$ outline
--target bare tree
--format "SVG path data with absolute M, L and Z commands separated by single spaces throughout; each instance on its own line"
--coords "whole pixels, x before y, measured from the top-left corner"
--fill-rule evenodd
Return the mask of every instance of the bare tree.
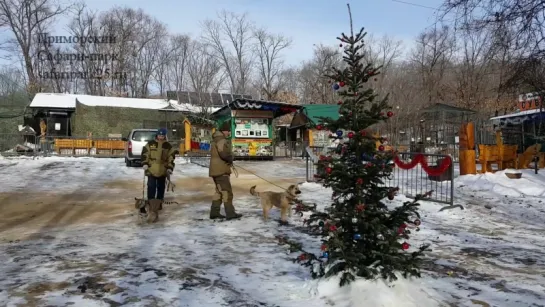
M 393 67 L 400 58 L 402 54 L 402 42 L 384 34 L 380 39 L 376 39 L 370 35 L 366 42 L 365 55 L 364 59 L 367 63 L 371 63 L 379 68 L 380 65 L 380 74 L 376 82 L 371 83 L 379 95 L 383 95 L 387 94 L 388 83 L 389 83 L 396 73 Z
M 188 60 L 187 70 L 189 79 L 191 85 L 191 89 L 199 94 L 199 104 L 202 108 L 201 113 L 205 116 L 209 114 L 211 110 L 211 102 L 208 93 L 218 91 L 224 79 L 224 76 L 221 71 L 222 66 L 219 60 L 211 54 L 213 52 L 211 47 L 206 44 L 194 41 L 192 45 L 191 55 Z
M 191 54 L 191 40 L 189 36 L 185 35 L 176 35 L 171 38 L 171 42 L 174 53 L 172 54 L 172 58 L 167 68 L 167 76 L 169 88 L 179 91 L 183 90 L 186 86 L 186 80 L 187 66 L 188 60 Z
M 202 24 L 204 33 L 203 38 L 207 44 L 213 48 L 215 56 L 220 60 L 228 78 L 230 85 L 231 93 L 244 94 L 249 84 L 251 72 L 251 67 L 254 60 L 254 56 L 252 52 L 252 38 L 253 23 L 249 21 L 247 14 L 238 15 L 224 10 L 218 14 L 218 20 L 207 20 Z
M 314 49 L 314 56 L 312 60 L 304 63 L 300 71 L 301 89 L 301 101 L 310 104 L 329 104 L 334 103 L 335 94 L 334 93 L 329 79 L 325 75 L 331 67 L 339 67 L 342 62 L 342 56 L 338 49 L 319 45 Z
M 449 28 L 445 26 L 440 28 L 434 28 L 426 32 L 421 33 L 418 37 L 415 48 L 412 55 L 412 61 L 417 68 L 423 92 L 425 93 L 425 102 L 430 103 L 448 100 L 445 96 L 444 80 L 447 69 L 451 66 L 451 61 L 455 45 L 455 41 Z
M 49 25 L 53 22 L 55 18 L 66 12 L 67 7 L 60 4 L 53 0 L 0 0 L 0 27 L 9 29 L 13 37 L 4 42 L 2 47 L 9 52 L 16 52 L 21 54 L 28 80 L 30 93 L 34 93 L 40 91 L 40 86 L 33 60 L 36 55 L 32 53 L 37 50 L 35 46 L 37 42 L 39 31 L 47 30 Z
M 266 99 L 271 100 L 276 96 L 282 85 L 281 74 L 283 66 L 281 52 L 291 45 L 291 39 L 285 37 L 281 35 L 274 35 L 268 32 L 264 29 L 256 29 L 254 35 L 256 40 L 255 49 L 259 62 L 259 81 L 261 85 L 261 90 L 264 94 Z

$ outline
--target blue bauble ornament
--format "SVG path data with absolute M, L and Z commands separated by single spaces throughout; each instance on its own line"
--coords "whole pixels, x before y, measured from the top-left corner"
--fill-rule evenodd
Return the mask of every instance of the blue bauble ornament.
M 336 82 L 333 86 L 334 91 L 335 90 L 338 90 L 340 87 Z
M 343 131 L 342 130 L 338 130 L 337 132 L 336 130 L 336 134 L 339 138 L 340 137 L 343 135 Z
M 323 252 L 322 257 L 324 258 L 328 258 L 329 257 L 329 253 L 327 252 Z
M 354 234 L 353 239 L 355 240 L 357 240 L 361 239 L 361 235 L 359 234 Z

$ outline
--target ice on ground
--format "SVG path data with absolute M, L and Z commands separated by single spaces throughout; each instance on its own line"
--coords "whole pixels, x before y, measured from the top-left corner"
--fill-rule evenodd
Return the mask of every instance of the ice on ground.
M 545 178 L 524 170 L 522 179 L 513 180 L 500 173 L 458 177 L 455 182 L 457 202 L 464 205 L 465 210 L 437 211 L 442 206 L 431 202 L 421 202 L 422 225 L 409 242 L 414 248 L 423 243 L 431 243 L 433 250 L 426 260 L 422 279 L 400 280 L 391 287 L 385 283 L 360 280 L 346 288 L 338 289 L 338 279 L 311 281 L 308 269 L 290 261 L 298 253 L 287 254 L 287 247 L 278 245 L 275 236 L 285 235 L 303 242 L 305 249 L 319 251 L 320 242 L 299 231 L 303 219 L 293 216 L 292 227 L 282 227 L 274 222 L 262 223 L 257 200 L 248 195 L 236 195 L 237 209 L 246 216 L 242 220 L 217 223 L 198 219 L 207 217 L 209 201 L 197 201 L 177 207 L 165 207 L 158 225 L 138 225 L 135 216 L 119 219 L 115 224 L 75 226 L 45 230 L 38 239 L 0 244 L 0 305 L 26 305 L 39 301 L 41 305 L 109 306 L 124 303 L 140 306 L 160 305 L 179 306 L 307 306 L 378 306 L 437 306 L 451 304 L 462 306 L 538 306 L 544 304 L 545 244 L 542 196 Z M 118 180 L 141 180 L 142 169 L 125 167 L 123 159 L 67 158 L 50 157 L 36 160 L 20 158 L 0 160 L 0 192 L 51 191 L 59 193 L 105 189 L 105 183 Z M 266 178 L 304 178 L 305 170 L 302 161 L 240 162 L 242 168 Z M 302 183 L 302 201 L 324 207 L 331 202 L 331 191 L 313 183 Z M 174 175 L 178 178 L 208 177 L 206 169 L 179 159 Z M 396 206 L 407 200 L 402 194 L 387 202 L 388 206 Z M 188 193 L 180 188 L 173 196 L 182 197 Z M 278 218 L 278 212 L 272 212 L 274 218 Z

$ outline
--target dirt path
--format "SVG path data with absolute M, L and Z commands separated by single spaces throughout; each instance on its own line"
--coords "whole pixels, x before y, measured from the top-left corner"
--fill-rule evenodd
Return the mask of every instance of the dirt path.
M 85 224 L 102 224 L 133 217 L 136 212 L 133 208 L 135 197 L 141 197 L 142 181 L 112 181 L 104 184 L 104 189 L 96 192 L 77 192 L 60 194 L 52 193 L 0 193 L 0 206 L 2 213 L 0 217 L 0 242 L 31 239 L 41 236 L 44 231 L 57 227 L 64 227 Z M 207 203 L 214 192 L 214 187 L 210 178 L 202 177 L 186 178 L 175 180 L 176 187 L 175 194 L 167 193 L 166 200 L 175 200 L 181 204 L 202 203 Z M 247 196 L 250 186 L 257 185 L 259 190 L 278 190 L 280 189 L 254 176 L 241 172 L 239 179 L 232 177 L 232 184 L 236 202 L 237 196 Z M 280 186 L 286 186 L 293 183 L 297 183 L 297 179 L 280 179 L 276 178 L 268 180 Z

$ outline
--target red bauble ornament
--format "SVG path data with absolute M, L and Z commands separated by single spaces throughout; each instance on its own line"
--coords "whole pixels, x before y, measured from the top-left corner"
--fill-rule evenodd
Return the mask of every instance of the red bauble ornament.
M 402 249 L 405 250 L 409 249 L 410 245 L 406 242 L 405 241 L 402 245 Z
M 323 129 L 322 125 L 317 125 L 316 128 L 318 130 L 322 130 Z
M 407 226 L 408 225 L 404 223 L 400 225 L 400 229 L 401 228 L 405 229 Z
M 342 81 L 340 81 L 339 84 L 340 87 L 344 87 L 345 85 L 346 84 Z
M 399 227 L 397 231 L 398 234 L 403 234 L 405 230 L 404 228 L 400 227 Z
M 378 147 L 379 151 L 384 151 L 384 149 L 385 149 L 383 145 L 381 145 Z
M 331 225 L 329 228 L 330 232 L 331 230 L 332 232 L 337 230 L 337 227 L 335 225 Z
M 337 104 L 340 105 L 342 105 L 343 101 L 342 103 L 342 100 L 339 100 Z
M 363 130 L 361 131 L 360 132 L 361 137 L 362 136 L 366 136 L 366 132 L 367 131 Z
M 417 226 L 420 226 L 421 225 L 421 221 L 417 219 L 417 221 L 416 219 L 413 223 Z
M 359 212 L 363 211 L 365 209 L 365 205 L 364 204 L 360 204 L 356 206 L 356 210 Z
M 327 246 L 324 244 L 321 245 L 321 250 L 323 251 L 327 250 Z
M 395 114 L 393 112 L 389 111 L 388 110 L 387 115 L 389 117 L 391 117 Z
M 319 158 L 320 161 L 323 161 L 327 159 L 327 157 L 323 155 L 320 155 Z
M 363 184 L 363 179 L 362 178 L 358 178 L 356 182 L 359 186 L 360 185 Z
M 305 254 L 301 254 L 298 258 L 300 259 L 298 260 L 305 260 L 306 259 L 306 255 Z
M 332 168 L 328 167 L 325 169 L 325 170 L 327 174 L 330 174 L 332 172 Z
M 358 92 L 356 92 L 355 91 L 354 96 L 358 96 Z
M 352 132 L 350 132 L 347 134 L 348 138 L 353 138 L 354 137 L 354 133 Z

